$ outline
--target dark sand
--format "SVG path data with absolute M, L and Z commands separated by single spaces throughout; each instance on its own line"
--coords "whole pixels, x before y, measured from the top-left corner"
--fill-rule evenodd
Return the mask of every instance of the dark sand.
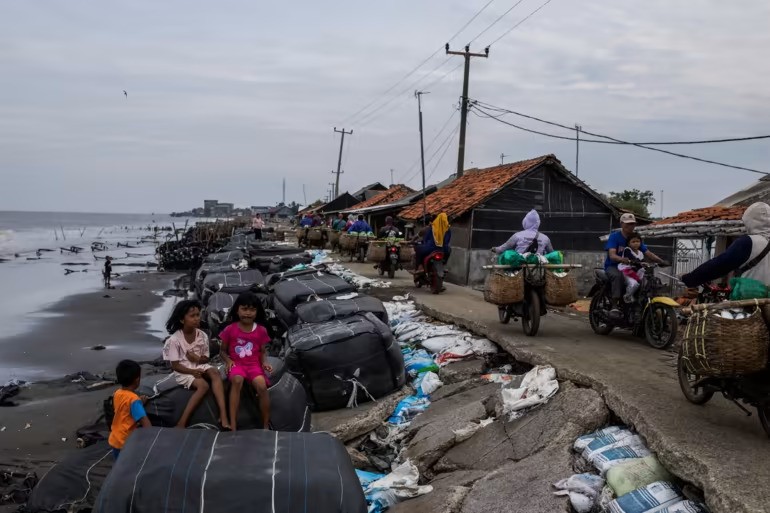
M 0 469 L 35 470 L 40 478 L 50 466 L 75 447 L 77 429 L 93 423 L 101 413 L 102 401 L 114 391 L 115 387 L 85 393 L 82 385 L 61 379 L 64 375 L 85 371 L 95 374 L 114 371 L 115 364 L 122 358 L 131 358 L 140 361 L 154 360 L 160 356 L 163 333 L 148 333 L 147 314 L 161 305 L 164 299 L 154 292 L 171 288 L 178 273 L 143 273 L 127 275 L 114 283 L 116 289 L 72 296 L 45 310 L 52 315 L 28 333 L 0 340 L 1 365 L 16 367 L 21 378 L 31 369 L 41 371 L 51 382 L 40 381 L 24 389 L 14 399 L 19 405 L 14 407 L 0 407 Z M 93 351 L 88 348 L 98 344 L 108 346 L 105 351 Z M 112 298 L 103 298 L 106 293 Z

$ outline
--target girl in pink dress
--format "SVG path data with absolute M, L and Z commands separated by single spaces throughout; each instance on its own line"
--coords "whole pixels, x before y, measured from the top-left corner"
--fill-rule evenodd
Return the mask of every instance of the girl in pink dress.
M 230 397 L 230 427 L 234 432 L 237 428 L 237 415 L 244 381 L 252 384 L 258 396 L 264 429 L 269 429 L 270 403 L 268 392 L 269 376 L 273 369 L 267 362 L 266 346 L 270 343 L 270 337 L 266 328 L 267 320 L 263 305 L 258 297 L 253 292 L 244 292 L 238 296 L 229 313 L 230 324 L 220 333 L 222 344 L 222 356 L 226 366 L 231 384 Z

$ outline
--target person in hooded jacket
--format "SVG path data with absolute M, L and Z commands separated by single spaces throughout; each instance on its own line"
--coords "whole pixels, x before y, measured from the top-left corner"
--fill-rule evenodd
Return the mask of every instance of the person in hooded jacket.
M 529 253 L 535 253 L 541 255 L 554 251 L 552 244 L 549 237 L 539 231 L 540 223 L 540 217 L 537 211 L 533 208 L 524 218 L 522 222 L 523 230 L 515 233 L 502 245 L 491 250 L 495 253 L 500 254 L 506 251 L 512 249 L 520 254 Z
M 742 220 L 748 232 L 734 241 L 725 252 L 706 262 L 691 272 L 682 276 L 682 280 L 689 288 L 694 288 L 726 275 L 734 271 L 741 276 L 759 281 L 770 286 L 770 205 L 761 202 L 750 205 L 743 214 Z
M 452 233 L 450 227 L 447 214 L 443 212 L 438 214 L 425 232 L 422 243 L 415 246 L 416 269 L 422 266 L 423 260 L 435 251 L 442 251 L 444 255 L 444 261 L 447 261 L 451 253 L 451 245 L 450 247 Z

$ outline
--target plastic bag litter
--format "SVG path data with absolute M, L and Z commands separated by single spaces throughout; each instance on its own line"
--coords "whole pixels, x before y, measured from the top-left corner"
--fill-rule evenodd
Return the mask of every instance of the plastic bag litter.
M 671 482 L 660 481 L 649 485 L 641 489 L 635 490 L 612 501 L 609 505 L 609 513 L 659 513 L 662 508 L 671 506 L 684 500 L 678 487 Z
M 426 410 L 430 405 L 429 397 L 413 395 L 414 396 L 409 396 L 400 401 L 395 408 L 393 413 L 388 419 L 388 423 L 395 425 L 402 426 L 409 424 L 415 417 Z
M 455 445 L 469 439 L 478 431 L 494 422 L 493 417 L 479 421 L 478 423 L 472 422 L 468 422 L 460 428 L 454 429 L 452 431 L 455 437 L 454 441 Z
M 669 473 L 660 463 L 654 455 L 626 462 L 613 467 L 608 470 L 606 477 L 607 483 L 613 490 L 617 496 L 621 496 L 658 481 L 669 481 L 673 478 Z
M 663 509 L 658 512 L 660 513 L 708 513 L 708 510 L 702 505 L 698 503 L 688 500 L 684 500 L 676 503 L 672 505 L 668 506 Z
M 568 495 L 573 508 L 579 513 L 590 513 L 596 503 L 599 496 L 604 486 L 604 481 L 601 477 L 591 474 L 585 473 L 583 474 L 577 474 L 565 479 L 562 479 L 552 485 L 559 490 L 554 495 Z
M 468 337 L 457 340 L 456 344 L 446 349 L 437 357 L 436 361 L 440 366 L 444 366 L 454 361 L 462 360 L 478 356 L 497 353 L 498 349 L 496 345 L 487 339 L 483 338 L 475 338 L 468 336 Z
M 359 479 L 362 483 L 368 506 L 368 513 L 379 513 L 383 512 L 392 506 L 404 500 L 415 498 L 433 491 L 433 487 L 429 485 L 419 486 L 419 470 L 408 460 L 388 474 L 374 481 L 368 481 L 375 475 L 371 473 L 359 473 Z M 366 479 L 367 484 L 363 485 Z M 361 474 L 365 474 L 362 479 Z
M 422 373 L 431 371 L 437 373 L 439 369 L 433 360 L 433 359 L 425 350 L 417 350 L 404 353 L 404 360 L 406 373 L 413 378 Z
M 594 439 L 604 436 L 611 435 L 626 428 L 619 426 L 609 426 L 609 427 L 599 430 L 593 433 L 582 436 L 577 439 L 573 445 L 573 449 L 578 452 L 582 452 Z
M 507 384 L 512 382 L 515 376 L 511 374 L 495 373 L 491 373 L 489 374 L 485 374 L 481 376 L 482 379 L 490 383 Z
M 437 374 L 431 371 L 422 373 L 418 378 L 418 380 L 415 384 L 418 391 L 418 395 L 428 396 L 444 385 Z
M 515 389 L 503 388 L 502 392 L 503 404 L 503 412 L 511 417 L 515 416 L 517 412 L 529 408 L 546 403 L 551 397 L 557 393 L 559 386 L 556 380 L 556 372 L 552 367 L 540 366 L 536 366 L 526 374 L 519 388 Z

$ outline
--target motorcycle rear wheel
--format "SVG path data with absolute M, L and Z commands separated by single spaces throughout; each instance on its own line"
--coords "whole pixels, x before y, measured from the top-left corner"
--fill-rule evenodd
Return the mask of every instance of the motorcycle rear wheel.
M 527 299 L 527 303 L 524 307 L 524 314 L 522 317 L 522 327 L 523 331 L 526 336 L 533 336 L 537 335 L 539 328 L 541 314 L 540 307 L 540 296 L 536 290 L 530 290 L 529 295 Z
M 593 331 L 597 334 L 605 336 L 610 334 L 614 327 L 610 324 L 603 322 L 599 319 L 598 311 L 609 307 L 610 300 L 606 295 L 600 292 L 592 298 L 589 308 L 589 322 Z
M 500 323 L 504 324 L 508 324 L 510 322 L 511 318 L 511 314 L 510 309 L 506 306 L 499 306 L 498 309 L 499 319 Z
M 680 387 L 686 399 L 690 402 L 697 405 L 702 405 L 708 402 L 714 396 L 714 391 L 706 389 L 703 387 L 693 387 L 692 383 L 699 378 L 689 372 L 684 361 L 681 349 L 680 348 L 677 361 L 677 371 Z M 760 420 L 762 418 L 760 413 Z
M 394 279 L 395 277 L 395 268 L 391 266 L 388 270 L 388 275 L 389 279 Z
M 761 424 L 766 434 L 770 437 L 770 405 L 761 406 L 757 407 L 758 415 Z

